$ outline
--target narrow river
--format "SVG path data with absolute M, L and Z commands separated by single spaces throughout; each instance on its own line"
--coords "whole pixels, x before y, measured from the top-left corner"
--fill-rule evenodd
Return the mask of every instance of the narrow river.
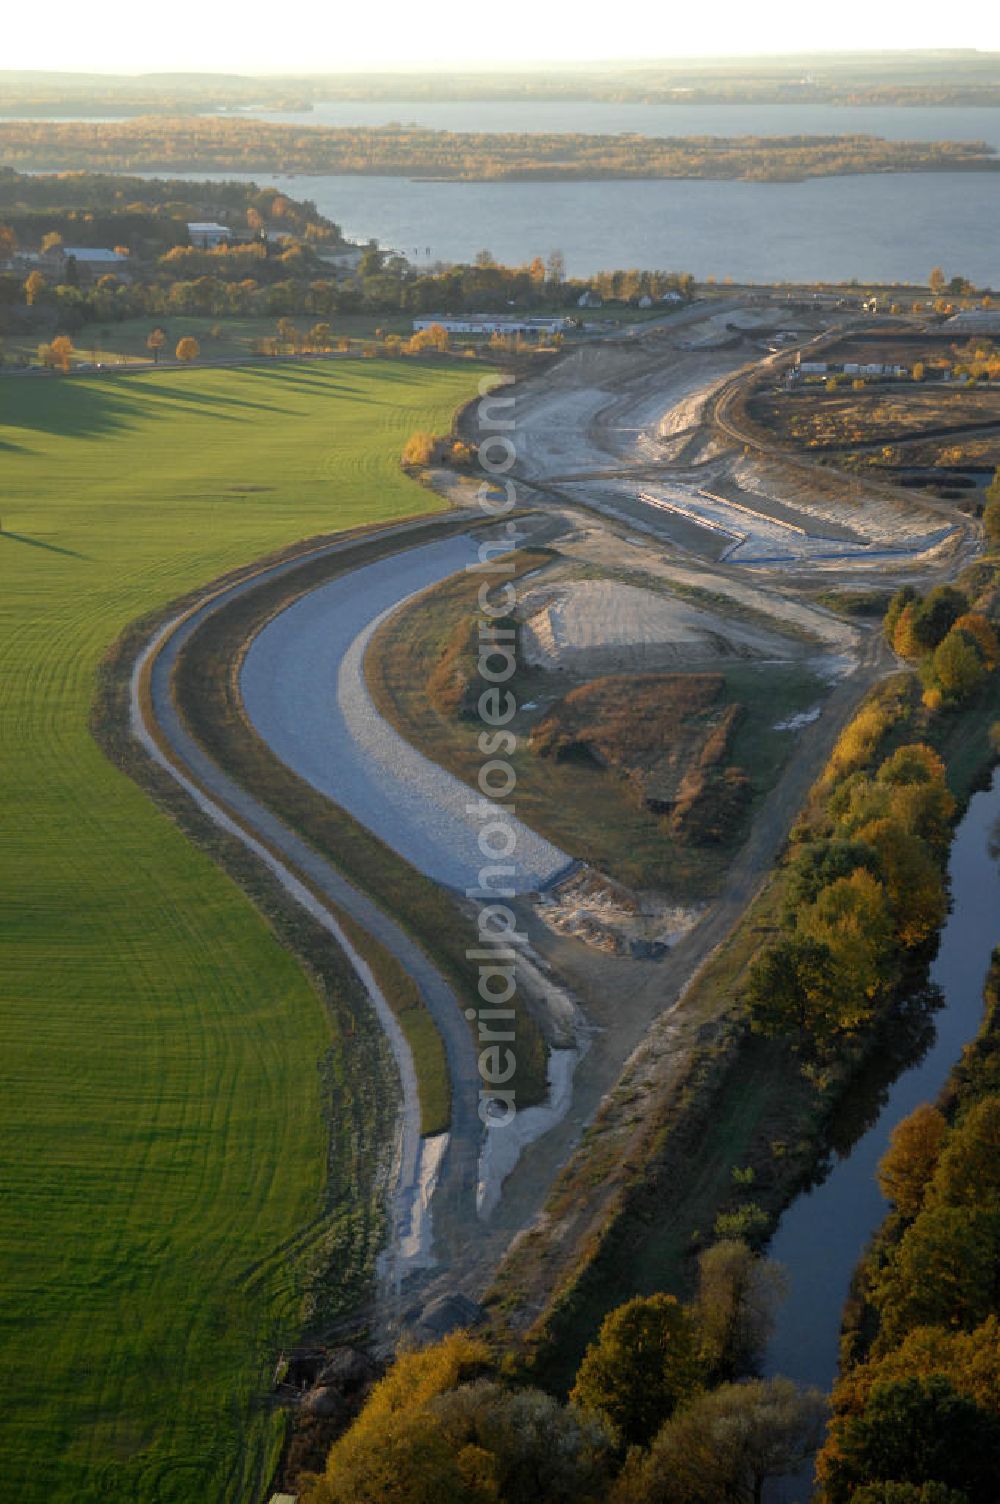
M 835 1379 L 842 1313 L 855 1265 L 888 1210 L 875 1182 L 876 1167 L 894 1127 L 920 1103 L 935 1100 L 963 1047 L 977 1033 L 983 1014 L 982 990 L 994 946 L 1000 943 L 1000 853 L 995 846 L 1000 817 L 1000 770 L 996 771 L 990 789 L 974 795 L 955 835 L 949 866 L 953 907 L 930 976 L 945 996 L 944 1006 L 933 1015 L 933 1040 L 918 1062 L 901 1073 L 883 1094 L 864 1130 L 835 1162 L 823 1183 L 798 1197 L 783 1216 L 768 1251 L 787 1271 L 789 1286 L 766 1357 L 765 1370 L 828 1390 Z M 767 1497 L 773 1500 L 805 1500 L 810 1492 L 808 1477 L 783 1484 Z

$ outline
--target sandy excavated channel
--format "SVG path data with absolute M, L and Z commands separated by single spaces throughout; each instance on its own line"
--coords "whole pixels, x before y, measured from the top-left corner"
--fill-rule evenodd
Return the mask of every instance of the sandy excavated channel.
M 365 648 L 380 619 L 407 599 L 477 560 L 478 542 L 467 535 L 431 543 L 365 566 L 307 594 L 271 621 L 252 643 L 241 672 L 241 689 L 246 710 L 257 731 L 286 765 L 349 812 L 419 870 L 441 884 L 463 893 L 477 888 L 484 861 L 478 842 L 483 820 L 469 811 L 476 793 L 413 748 L 376 712 L 362 672 Z M 514 870 L 509 884 L 519 893 L 538 892 L 571 866 L 573 858 L 514 818 L 509 819 L 517 844 L 509 862 Z
M 847 568 L 885 568 L 897 563 L 931 563 L 938 550 L 959 540 L 960 526 L 913 498 L 894 498 L 884 488 L 795 465 L 744 457 L 703 424 L 712 395 L 733 372 L 766 349 L 756 332 L 782 322 L 782 310 L 728 306 L 697 317 L 694 309 L 681 327 L 656 331 L 647 338 L 610 342 L 573 351 L 537 383 L 529 382 L 516 394 L 516 434 L 521 473 L 532 480 L 556 486 L 612 519 L 696 557 L 733 566 L 827 573 Z M 815 316 L 802 322 L 803 334 L 815 325 Z M 797 329 L 801 321 L 790 313 L 787 322 Z
M 604 343 L 572 351 L 538 381 L 530 381 L 515 392 L 515 440 L 520 467 L 535 480 L 592 472 L 623 460 L 632 465 L 645 459 L 640 440 L 648 428 L 654 433 L 666 410 L 730 373 L 739 360 L 731 351 L 677 353 L 668 337 L 654 333 L 640 341 Z

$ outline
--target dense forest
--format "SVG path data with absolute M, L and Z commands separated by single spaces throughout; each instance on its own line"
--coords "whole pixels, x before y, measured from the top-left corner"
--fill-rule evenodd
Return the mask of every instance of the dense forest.
M 89 170 L 98 160 L 105 168 L 126 171 L 259 171 L 432 177 L 459 180 L 524 180 L 662 178 L 794 181 L 809 177 L 858 173 L 996 170 L 1000 165 L 995 149 L 981 142 L 894 142 L 871 136 L 704 137 L 658 138 L 634 135 L 453 133 L 413 127 L 343 128 L 286 126 L 248 118 L 148 118 L 113 122 L 0 122 L 0 153 L 8 166 L 32 169 Z

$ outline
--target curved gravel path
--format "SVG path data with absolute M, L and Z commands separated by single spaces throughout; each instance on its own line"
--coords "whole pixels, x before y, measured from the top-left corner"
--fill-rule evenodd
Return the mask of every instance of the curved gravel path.
M 178 716 L 171 690 L 171 678 L 180 651 L 211 613 L 270 578 L 290 573 L 301 561 L 283 562 L 219 593 L 189 615 L 170 620 L 145 648 L 132 669 L 131 729 L 150 757 L 166 770 L 215 824 L 237 838 L 269 868 L 289 895 L 336 937 L 375 1007 L 399 1069 L 402 1092 L 397 1172 L 390 1242 L 382 1261 L 382 1271 L 390 1292 L 408 1275 L 428 1265 L 431 1228 L 427 1213 L 431 1209 L 437 1234 L 445 1233 L 447 1245 L 438 1251 L 452 1259 L 475 1224 L 479 1157 L 484 1131 L 478 1115 L 479 1076 L 474 1041 L 454 992 L 433 963 L 407 933 L 266 807 L 224 773 L 190 735 Z M 366 962 L 355 950 L 333 916 L 303 882 L 303 878 L 350 915 L 395 956 L 415 982 L 445 1041 L 452 1092 L 451 1126 L 445 1150 L 439 1139 L 420 1140 L 416 1079 L 409 1047 Z M 347 553 L 357 542 L 347 539 L 319 549 L 315 553 Z M 141 690 L 141 680 L 149 664 L 149 714 Z M 154 735 L 154 729 L 170 749 L 168 757 Z M 406 526 L 396 530 L 406 548 Z
M 462 893 L 476 888 L 484 861 L 477 840 L 483 821 L 468 809 L 479 797 L 463 783 L 421 754 L 383 719 L 371 701 L 363 674 L 364 651 L 379 622 L 407 599 L 477 560 L 478 542 L 462 535 L 438 540 L 371 563 L 318 587 L 287 607 L 256 636 L 245 657 L 240 684 L 245 710 L 259 734 L 290 768 L 346 810 L 428 877 Z M 541 890 L 572 865 L 571 857 L 512 816 L 508 822 L 516 837 L 511 885 L 519 893 Z

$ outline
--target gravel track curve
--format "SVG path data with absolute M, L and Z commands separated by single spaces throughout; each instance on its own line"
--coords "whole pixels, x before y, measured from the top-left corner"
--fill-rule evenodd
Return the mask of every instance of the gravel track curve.
M 443 1259 L 455 1258 L 465 1230 L 475 1225 L 479 1158 L 484 1131 L 478 1115 L 479 1076 L 474 1042 L 453 990 L 417 943 L 372 901 L 268 809 L 223 772 L 191 736 L 177 714 L 170 681 L 180 652 L 206 618 L 233 598 L 297 567 L 299 560 L 278 564 L 211 597 L 201 606 L 166 623 L 144 649 L 134 665 L 131 690 L 131 730 L 149 756 L 175 780 L 214 823 L 235 837 L 265 864 L 295 901 L 337 939 L 377 1011 L 399 1071 L 401 1084 L 400 1123 L 390 1241 L 382 1261 L 384 1315 L 390 1322 L 399 1318 L 396 1298 L 401 1282 L 427 1265 L 429 1234 L 427 1211 L 447 1229 L 447 1246 L 437 1248 Z M 416 1079 L 409 1047 L 364 958 L 359 955 L 316 892 L 347 913 L 397 958 L 417 985 L 445 1043 L 452 1094 L 451 1127 L 442 1161 L 440 1140 L 420 1140 Z M 349 552 L 351 539 L 314 551 L 320 553 Z M 429 1155 L 437 1171 L 429 1198 Z M 406 528 L 392 528 L 406 548 Z

